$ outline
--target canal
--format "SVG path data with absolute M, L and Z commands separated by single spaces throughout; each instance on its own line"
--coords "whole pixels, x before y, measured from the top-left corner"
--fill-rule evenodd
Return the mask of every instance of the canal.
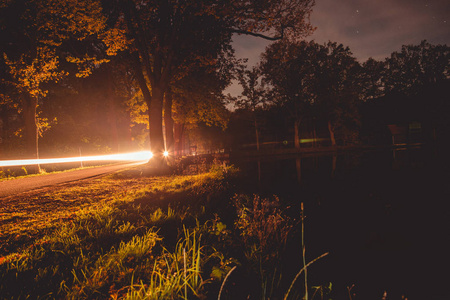
M 279 196 L 288 215 L 300 218 L 300 202 L 305 204 L 305 240 L 307 261 L 311 260 L 327 251 L 329 255 L 311 266 L 308 272 L 310 285 L 326 285 L 331 281 L 334 299 L 381 299 L 386 291 L 387 299 L 450 299 L 449 283 L 450 251 L 450 165 L 447 151 L 423 148 L 376 151 L 356 151 L 326 155 L 254 157 L 235 159 L 231 162 L 245 174 L 240 182 L 241 191 L 248 194 L 257 193 L 266 197 Z M 290 250 L 280 263 L 292 268 L 290 276 L 301 266 L 301 247 L 299 234 L 290 237 Z

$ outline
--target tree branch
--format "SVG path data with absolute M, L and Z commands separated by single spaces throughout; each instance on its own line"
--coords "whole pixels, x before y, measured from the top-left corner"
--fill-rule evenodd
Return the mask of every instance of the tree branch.
M 131 34 L 136 42 L 136 46 L 137 50 L 141 56 L 143 65 L 151 84 L 153 85 L 155 81 L 155 75 L 151 67 L 151 64 L 149 58 L 150 57 L 149 52 L 147 48 L 148 42 L 146 39 L 145 34 L 142 30 L 143 26 L 140 21 L 136 8 L 132 2 L 128 1 L 124 10 L 126 22 Z M 137 24 L 133 23 L 136 22 Z
M 255 33 L 250 31 L 238 29 L 231 29 L 231 32 L 234 33 L 248 35 L 261 38 L 272 41 L 275 41 L 283 39 L 284 35 L 284 27 L 282 27 L 281 30 L 281 35 L 272 37 L 259 33 Z
M 133 53 L 135 54 L 132 54 L 132 60 L 134 64 L 134 69 L 136 77 L 137 80 L 144 97 L 145 102 L 147 103 L 148 107 L 150 106 L 151 96 L 151 94 L 149 88 L 148 88 L 146 80 L 144 76 L 143 71 L 139 57 L 137 53 Z

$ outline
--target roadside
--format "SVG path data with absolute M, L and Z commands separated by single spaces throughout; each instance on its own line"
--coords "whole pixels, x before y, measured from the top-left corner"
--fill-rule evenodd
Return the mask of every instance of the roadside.
M 194 174 L 172 175 L 157 175 L 145 165 L 99 178 L 51 187 L 26 193 L 18 197 L 10 197 L 0 205 L 0 294 L 7 299 L 30 298 L 101 299 L 215 299 L 223 297 L 233 299 L 245 297 L 276 298 L 300 293 L 293 285 L 298 277 L 294 275 L 301 270 L 301 256 L 287 255 L 288 236 L 298 242 L 298 231 L 293 229 L 298 222 L 286 215 L 278 197 L 264 198 L 254 195 L 236 194 L 235 184 L 239 177 L 238 169 L 224 164 L 213 164 L 208 171 L 200 171 L 195 165 Z M 281 262 L 288 258 L 290 263 Z
M 138 287 L 133 287 L 133 281 L 152 282 L 154 264 L 170 260 L 177 261 L 166 248 L 174 250 L 179 239 L 184 240 L 184 249 L 191 258 L 200 255 L 199 232 L 212 225 L 206 220 L 215 220 L 206 206 L 209 201 L 215 201 L 228 192 L 228 170 L 219 167 L 203 174 L 154 176 L 149 171 L 148 165 L 138 167 L 91 180 L 50 187 L 22 194 L 18 197 L 10 197 L 0 204 L 0 294 L 7 298 L 31 297 L 36 298 L 50 295 L 57 298 L 92 298 L 101 299 L 140 293 Z M 198 284 L 190 283 L 190 294 L 200 293 L 203 289 L 199 271 L 192 271 Z M 162 272 L 173 275 L 173 269 L 160 266 Z M 171 289 L 170 293 L 175 299 L 180 291 Z M 200 261 L 195 258 L 191 263 L 199 268 Z M 164 294 L 160 291 L 155 294 L 155 299 Z M 176 276 L 182 276 L 187 271 L 183 271 Z M 201 258 L 202 267 L 206 260 Z
M 138 165 L 143 163 L 132 162 L 134 163 L 122 163 L 104 166 L 79 169 L 65 172 L 60 172 L 28 176 L 0 181 L 0 203 L 2 198 L 10 196 L 15 196 L 21 193 L 37 189 L 80 180 L 90 178 L 107 174 Z

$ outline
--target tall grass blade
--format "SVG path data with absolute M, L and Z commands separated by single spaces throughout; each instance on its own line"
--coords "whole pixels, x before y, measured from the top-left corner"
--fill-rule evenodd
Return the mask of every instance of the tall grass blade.
M 308 300 L 308 290 L 307 277 L 306 258 L 306 249 L 304 241 L 304 217 L 305 219 L 304 212 L 304 205 L 302 201 L 301 203 L 301 222 L 302 226 L 301 233 L 302 231 L 301 237 L 302 241 L 302 257 L 304 269 L 305 276 L 304 274 L 305 295 L 303 299 Z
M 316 258 L 304 266 L 297 274 L 291 284 L 286 294 L 285 295 L 284 300 L 287 300 L 288 296 L 292 289 L 294 284 L 303 271 L 312 264 L 318 260 L 328 255 L 330 253 L 326 252 L 328 253 L 325 253 Z
M 186 261 L 186 252 L 184 247 L 183 249 L 184 265 L 184 289 L 185 299 L 187 300 L 187 278 Z
M 227 280 L 230 275 L 237 267 L 238 266 L 234 266 L 227 274 L 224 279 L 224 281 L 223 281 L 219 292 L 218 299 L 219 300 L 220 300 L 223 289 Z

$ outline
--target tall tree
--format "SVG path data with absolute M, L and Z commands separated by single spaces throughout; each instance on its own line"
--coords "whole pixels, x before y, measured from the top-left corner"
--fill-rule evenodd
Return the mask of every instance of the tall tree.
M 38 1 L 34 0 L 14 0 L 10 1 L 3 1 L 0 6 L 0 38 L 3 42 L 0 47 L 4 62 L 11 76 L 11 83 L 20 94 L 21 102 L 21 112 L 24 120 L 25 130 L 25 143 L 29 158 L 38 156 L 38 128 L 36 118 L 39 101 L 47 95 L 45 84 L 62 78 L 67 72 L 60 67 L 68 62 L 78 65 L 77 75 L 81 77 L 89 74 L 91 69 L 97 65 L 107 61 L 105 54 L 113 55 L 125 46 L 119 30 L 106 28 L 106 19 L 103 15 L 99 1 L 55 0 Z
M 323 61 L 322 57 L 325 55 L 324 48 L 313 41 L 309 42 L 296 42 L 280 41 L 269 46 L 263 54 L 261 65 L 264 77 L 272 87 L 272 96 L 281 105 L 287 108 L 286 110 L 293 122 L 294 128 L 294 142 L 295 148 L 300 148 L 300 133 L 299 128 L 301 123 L 311 112 L 312 106 L 317 96 L 315 88 L 317 86 L 315 74 L 318 73 L 318 69 Z
M 183 140 L 187 130 L 192 129 L 202 124 L 211 127 L 218 127 L 224 129 L 227 127 L 228 119 L 228 112 L 225 106 L 225 98 L 222 93 L 224 89 L 230 82 L 230 73 L 225 71 L 221 72 L 214 67 L 208 67 L 204 66 L 196 69 L 191 69 L 189 75 L 174 83 L 173 87 L 173 103 L 172 107 L 174 124 L 174 145 L 177 153 L 181 153 L 183 145 Z
M 145 100 L 149 108 L 150 136 L 151 147 L 156 156 L 160 156 L 164 148 L 164 141 L 162 129 L 162 113 L 164 94 L 168 91 L 173 78 L 184 75 L 186 68 L 194 64 L 215 64 L 217 58 L 220 53 L 229 49 L 233 33 L 252 35 L 270 39 L 278 39 L 282 37 L 293 39 L 300 37 L 311 31 L 311 27 L 307 21 L 313 4 L 313 0 L 293 0 L 239 1 L 233 0 L 221 1 L 217 0 L 207 1 L 186 1 L 182 2 L 174 0 L 153 1 L 115 0 L 115 5 L 109 4 L 111 15 L 118 14 L 124 17 L 126 28 L 133 45 L 136 75 Z M 268 33 L 275 33 L 271 37 Z
M 294 43 L 286 42 L 278 42 L 268 47 L 263 55 L 262 68 L 265 77 L 272 86 L 275 95 L 287 109 L 293 119 L 294 127 L 294 143 L 296 148 L 300 148 L 299 126 L 303 120 L 308 119 L 325 121 L 330 135 L 331 145 L 336 145 L 335 131 L 337 127 L 342 131 L 358 124 L 356 103 L 360 96 L 359 85 L 359 66 L 349 49 L 340 44 L 330 42 L 323 45 L 318 44 L 313 41 L 309 42 L 302 41 Z
M 239 108 L 245 109 L 250 111 L 252 115 L 255 132 L 255 136 L 257 148 L 258 152 L 260 149 L 259 124 L 257 116 L 257 110 L 262 108 L 268 100 L 267 90 L 263 81 L 262 80 L 261 71 L 259 67 L 254 67 L 250 70 L 244 69 L 239 70 L 238 75 L 238 80 L 243 89 L 241 96 L 238 96 L 236 103 Z
M 342 140 L 356 141 L 357 128 L 359 125 L 359 117 L 357 109 L 357 103 L 361 96 L 361 89 L 360 76 L 361 70 L 359 64 L 353 56 L 349 48 L 334 42 L 328 42 L 324 47 L 326 54 L 322 62 L 319 73 L 314 74 L 318 81 L 315 90 L 317 97 L 316 104 L 321 117 L 326 120 L 332 146 L 336 146 L 336 128 L 340 131 Z

